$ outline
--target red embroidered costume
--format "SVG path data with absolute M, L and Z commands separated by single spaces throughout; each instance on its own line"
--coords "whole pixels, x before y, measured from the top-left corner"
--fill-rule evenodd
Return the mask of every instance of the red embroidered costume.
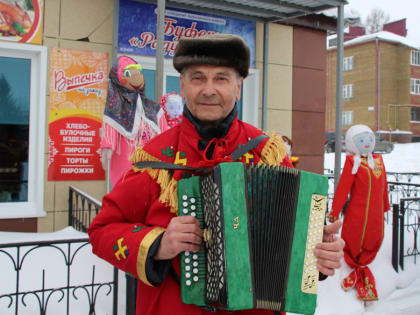
M 381 154 L 369 154 L 370 158 L 357 156 L 359 166 L 355 164 L 355 155 L 347 155 L 340 181 L 337 187 L 332 205 L 332 210 L 329 216 L 331 222 L 338 217 L 350 194 L 349 204 L 345 211 L 341 236 L 345 240 L 344 259 L 349 266 L 354 269 L 348 277 L 343 280 L 342 286 L 345 291 L 356 286 L 358 298 L 366 301 L 378 299 L 375 284 L 374 276 L 367 265 L 372 262 L 380 248 L 384 235 L 384 213 L 390 209 L 385 168 Z M 367 159 L 371 159 L 371 167 Z
M 177 204 L 176 183 L 182 176 L 183 171 L 152 170 L 153 169 L 134 169 L 127 172 L 115 186 L 111 192 L 104 197 L 102 209 L 96 217 L 88 230 L 94 253 L 120 269 L 130 273 L 139 279 L 138 284 L 137 307 L 136 314 L 147 315 L 172 314 L 187 315 L 212 314 L 196 306 L 184 304 L 181 300 L 180 286 L 168 272 L 169 262 L 156 261 L 151 258 L 156 252 L 161 236 L 171 219 L 178 214 Z M 197 167 L 214 165 L 229 158 L 231 153 L 251 139 L 262 134 L 262 131 L 233 117 L 226 135 L 214 138 L 206 143 L 190 120 L 186 119 L 166 132 L 154 138 L 144 146 L 136 150 L 132 157 L 132 161 L 160 161 Z M 243 155 L 240 161 L 247 163 L 291 166 L 283 140 L 277 134 L 265 139 L 254 149 Z M 257 310 L 231 312 L 230 314 L 274 314 L 270 311 Z M 170 263 L 179 275 L 179 258 L 175 257 Z M 209 147 L 214 147 L 211 159 L 207 159 Z M 222 311 L 216 314 L 228 314 Z

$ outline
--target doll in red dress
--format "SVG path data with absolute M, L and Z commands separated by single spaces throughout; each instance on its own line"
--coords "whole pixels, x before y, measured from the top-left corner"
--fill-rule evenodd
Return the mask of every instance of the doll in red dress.
M 342 174 L 334 196 L 331 213 L 328 218 L 331 223 L 337 220 L 348 198 L 349 204 L 345 211 L 341 236 L 345 240 L 344 255 L 344 260 L 353 270 L 342 282 L 342 286 L 345 291 L 355 287 L 357 291 L 358 298 L 365 301 L 378 300 L 378 295 L 376 289 L 374 276 L 368 266 L 374 259 L 380 248 L 384 235 L 384 213 L 390 209 L 385 168 L 381 154 L 372 154 L 375 144 L 375 136 L 369 127 L 362 125 L 354 125 L 347 131 L 345 141 L 347 154 Z

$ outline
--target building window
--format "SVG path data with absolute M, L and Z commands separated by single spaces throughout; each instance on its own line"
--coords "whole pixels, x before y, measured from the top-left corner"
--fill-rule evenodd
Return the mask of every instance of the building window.
M 418 51 L 412 50 L 411 53 L 411 65 L 420 66 L 420 51 Z
M 347 85 L 343 85 L 343 98 L 345 99 L 349 99 L 353 97 L 353 84 L 349 84 Z
M 343 71 L 348 71 L 353 70 L 353 63 L 354 57 L 352 56 L 348 57 L 346 57 L 344 58 Z
M 353 123 L 353 111 L 343 111 L 342 114 L 342 124 L 345 125 L 352 125 Z
M 420 79 L 411 79 L 410 89 L 410 93 L 416 95 L 420 95 Z
M 45 134 L 46 86 L 47 48 L 41 46 L 1 42 L 0 47 L 0 105 L 0 218 L 35 217 L 45 215 L 43 208 L 44 178 Z
M 411 110 L 411 121 L 420 122 L 420 107 L 412 107 Z

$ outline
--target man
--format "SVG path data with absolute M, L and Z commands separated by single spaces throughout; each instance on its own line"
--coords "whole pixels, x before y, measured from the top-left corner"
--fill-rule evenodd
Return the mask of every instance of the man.
M 179 283 L 175 280 L 179 274 L 179 254 L 184 251 L 199 251 L 203 234 L 199 227 L 199 222 L 192 216 L 177 216 L 177 182 L 185 172 L 180 170 L 170 171 L 162 169 L 134 169 L 124 175 L 111 192 L 104 197 L 102 210 L 95 218 L 88 232 L 95 253 L 119 268 L 139 278 L 136 314 L 207 314 L 208 312 L 196 306 L 182 303 Z M 158 161 L 194 167 L 210 167 L 224 161 L 231 161 L 231 153 L 252 139 L 264 133 L 260 130 L 237 119 L 236 101 L 239 100 L 242 82 L 248 74 L 250 59 L 249 49 L 240 37 L 219 34 L 195 39 L 180 39 L 173 60 L 174 66 L 180 73 L 181 93 L 185 103 L 183 121 L 168 131 L 154 138 L 143 147 L 136 150 L 132 156 L 132 161 Z M 318 269 L 325 275 L 334 275 L 334 269 L 339 268 L 342 255 L 343 241 L 333 235 L 339 228 L 341 223 L 337 222 L 325 228 L 324 240 L 328 242 L 316 245 L 315 254 L 318 258 Z M 280 136 L 274 134 L 241 157 L 240 162 L 292 166 L 286 154 L 286 148 Z M 257 310 L 233 312 L 239 314 L 274 314 L 270 311 Z M 221 311 L 217 314 L 228 314 Z

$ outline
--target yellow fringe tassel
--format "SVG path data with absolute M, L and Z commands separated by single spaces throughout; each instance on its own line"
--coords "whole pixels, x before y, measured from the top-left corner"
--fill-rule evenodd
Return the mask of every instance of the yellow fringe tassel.
M 161 193 L 159 199 L 163 203 L 169 205 L 172 213 L 178 213 L 177 181 L 173 177 L 171 173 L 168 170 L 147 168 L 140 169 L 134 166 L 133 167 L 134 172 L 143 171 L 148 173 L 159 185 L 161 189 Z M 132 154 L 129 159 L 134 163 L 142 161 L 157 161 L 161 162 L 160 160 L 154 157 L 145 151 L 144 151 L 142 147 L 138 147 Z
M 283 139 L 275 132 L 271 132 L 267 134 L 270 138 L 264 147 L 261 153 L 261 159 L 258 164 L 272 165 L 275 166 L 280 165 L 287 153 L 286 152 L 287 149 Z

